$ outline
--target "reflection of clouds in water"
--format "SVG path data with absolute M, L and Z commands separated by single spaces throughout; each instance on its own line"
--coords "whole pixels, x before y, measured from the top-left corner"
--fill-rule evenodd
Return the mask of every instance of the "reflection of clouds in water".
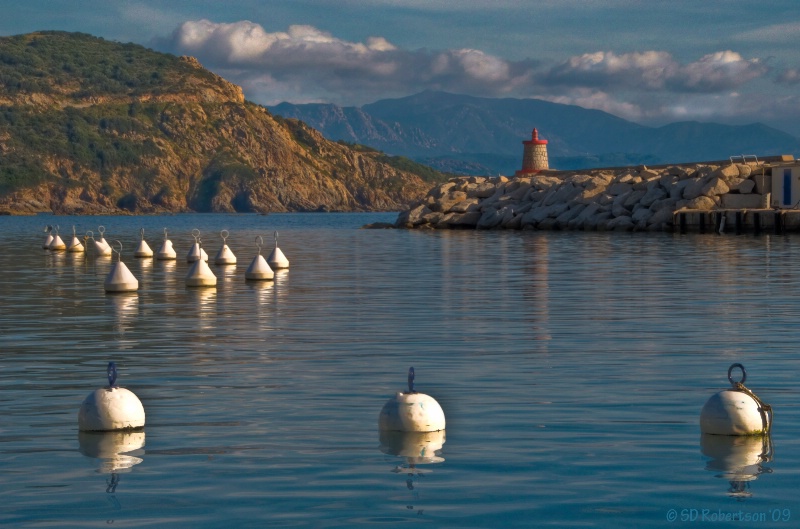
M 134 466 L 143 462 L 141 458 L 136 456 L 144 455 L 142 449 L 145 443 L 145 431 L 127 431 L 99 432 L 79 432 L 79 439 L 80 451 L 84 456 L 101 459 L 98 473 L 112 473 L 127 472 Z
M 701 434 L 701 450 L 704 455 L 711 458 L 706 465 L 706 470 L 717 472 L 716 477 L 727 480 L 730 485 L 728 491 L 731 496 L 744 498 L 752 495 L 749 482 L 754 481 L 763 473 L 771 473 L 772 469 L 763 466 L 763 463 L 771 462 L 773 455 L 771 436 L 736 436 Z

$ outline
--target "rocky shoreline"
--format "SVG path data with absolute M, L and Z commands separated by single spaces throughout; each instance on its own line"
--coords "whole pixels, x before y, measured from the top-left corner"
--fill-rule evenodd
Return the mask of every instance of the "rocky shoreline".
M 428 195 L 400 214 L 394 225 L 398 228 L 421 229 L 471 229 L 661 231 L 674 229 L 675 213 L 682 210 L 705 211 L 770 207 L 771 173 L 769 167 L 762 163 L 700 164 L 650 168 L 645 167 L 589 170 L 569 172 L 545 171 L 533 176 L 507 177 L 459 177 L 429 191 Z

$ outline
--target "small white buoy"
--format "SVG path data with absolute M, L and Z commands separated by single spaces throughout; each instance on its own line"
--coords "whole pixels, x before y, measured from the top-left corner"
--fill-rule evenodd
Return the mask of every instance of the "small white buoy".
M 135 252 L 134 253 L 134 257 L 139 258 L 153 257 L 153 252 L 152 250 L 144 239 L 144 228 L 141 228 L 140 231 L 141 236 L 141 240 Z
M 217 282 L 217 278 L 203 259 L 197 259 L 189 269 L 186 278 L 186 286 L 191 287 L 199 287 L 216 286 Z
M 95 249 L 98 255 L 103 256 L 110 256 L 113 252 L 110 246 L 104 237 L 105 229 L 102 225 L 98 227 L 99 239 L 93 239 L 94 243 Z M 93 232 L 88 232 L 93 237 Z
M 445 429 L 445 418 L 443 410 L 437 401 L 428 395 L 416 392 L 414 388 L 415 371 L 411 366 L 408 375 L 408 383 L 409 391 L 405 393 L 399 392 L 385 404 L 379 415 L 379 429 L 384 430 L 410 432 L 431 432 Z
M 191 247 L 187 255 L 187 262 L 191 263 L 195 262 L 199 260 L 208 261 L 208 256 L 202 247 L 201 239 L 199 230 L 193 228 L 192 235 L 196 241 Z
M 114 263 L 105 280 L 104 287 L 106 292 L 130 292 L 138 290 L 138 281 L 133 275 L 125 264 L 121 260 L 121 254 L 122 246 L 119 240 L 114 242 L 119 245 L 118 256 L 118 261 Z
M 174 260 L 177 256 L 175 250 L 174 250 L 172 241 L 168 237 L 168 232 L 166 226 L 164 229 L 164 240 L 156 255 L 157 260 Z
M 272 280 L 274 277 L 274 272 L 261 254 L 261 247 L 263 243 L 263 238 L 260 236 L 256 236 L 256 244 L 258 249 L 258 253 L 254 258 L 245 273 L 245 280 Z
M 47 235 L 43 243 L 42 248 L 45 249 L 49 250 L 51 244 L 53 240 L 52 229 L 53 231 L 53 226 L 49 225 L 47 225 L 44 230 Z
M 728 371 L 728 378 L 733 388 L 723 390 L 711 396 L 701 410 L 700 419 L 701 432 L 705 434 L 722 435 L 757 435 L 768 434 L 771 428 L 773 414 L 771 406 L 763 402 L 750 390 L 743 385 L 746 379 L 746 371 L 742 364 L 736 363 L 731 365 Z M 734 383 L 731 373 L 734 368 L 739 368 L 743 374 L 740 381 Z
M 100 256 L 109 256 L 113 253 L 112 249 L 103 238 L 102 241 L 95 239 L 91 230 L 87 231 L 85 239 L 91 239 L 93 242 L 93 244 L 96 254 Z
M 276 230 L 274 233 L 275 247 L 267 258 L 267 262 L 272 269 L 285 269 L 289 268 L 289 262 L 288 260 L 280 249 L 277 244 L 278 238 L 278 233 Z
M 142 428 L 145 424 L 145 413 L 141 402 L 133 392 L 115 385 L 117 374 L 115 363 L 110 361 L 107 369 L 109 386 L 98 389 L 88 395 L 81 405 L 78 415 L 79 431 L 106 431 Z
M 76 235 L 76 229 L 73 224 L 73 235 L 66 249 L 68 252 L 77 253 L 84 252 L 85 248 Z
M 49 246 L 49 250 L 54 251 L 66 251 L 66 245 L 61 238 L 59 234 L 59 226 L 56 224 L 55 229 L 56 233 L 51 242 Z
M 220 234 L 223 240 L 223 244 L 219 251 L 215 257 L 215 264 L 222 265 L 231 265 L 237 263 L 237 258 L 230 249 L 227 244 L 226 240 L 229 234 L 228 230 L 222 230 Z

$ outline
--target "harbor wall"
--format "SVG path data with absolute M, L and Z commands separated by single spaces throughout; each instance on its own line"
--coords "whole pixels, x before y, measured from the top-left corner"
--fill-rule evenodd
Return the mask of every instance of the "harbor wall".
M 536 175 L 522 175 L 514 177 L 458 177 L 430 190 L 426 197 L 398 216 L 394 227 L 414 229 L 471 229 L 659 231 L 680 229 L 684 231 L 771 230 L 794 230 L 800 225 L 800 211 L 774 210 L 771 205 L 772 185 L 770 164 L 762 162 L 739 163 L 723 162 L 648 167 L 601 169 L 581 171 L 545 171 Z

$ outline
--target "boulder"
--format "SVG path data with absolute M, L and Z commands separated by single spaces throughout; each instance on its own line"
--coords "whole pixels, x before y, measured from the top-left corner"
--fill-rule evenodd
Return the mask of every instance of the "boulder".
M 735 188 L 740 194 L 748 194 L 752 193 L 754 189 L 756 184 L 754 180 L 746 179 L 740 182 Z

